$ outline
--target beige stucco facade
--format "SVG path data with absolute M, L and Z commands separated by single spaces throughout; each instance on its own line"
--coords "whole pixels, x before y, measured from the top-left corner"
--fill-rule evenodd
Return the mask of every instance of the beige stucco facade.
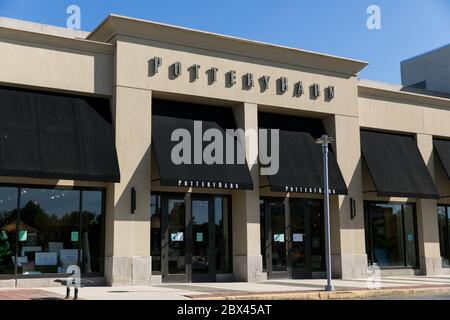
M 450 204 L 449 196 L 441 201 L 377 197 L 361 153 L 360 129 L 366 129 L 413 134 L 426 164 L 442 195 L 450 195 L 450 182 L 433 151 L 433 137 L 450 138 L 450 100 L 421 94 L 403 92 L 399 87 L 358 80 L 358 72 L 366 66 L 364 62 L 239 39 L 111 15 L 95 30 L 83 39 L 41 31 L 21 30 L 17 24 L 0 27 L 0 83 L 4 85 L 106 97 L 110 98 L 121 177 L 120 183 L 100 183 L 8 177 L 0 178 L 0 182 L 51 185 L 99 186 L 106 188 L 105 282 L 110 285 L 135 285 L 151 283 L 150 226 L 150 192 L 213 193 L 217 190 L 168 187 L 162 187 L 156 180 L 158 173 L 152 152 L 152 99 L 158 98 L 215 105 L 232 108 L 238 128 L 258 129 L 258 111 L 313 117 L 322 119 L 329 135 L 336 139 L 333 147 L 348 190 L 347 196 L 331 196 L 331 243 L 333 275 L 344 278 L 366 278 L 367 272 L 364 221 L 364 200 L 413 202 L 417 204 L 417 221 L 419 241 L 420 270 L 395 270 L 396 274 L 420 273 L 435 274 L 446 272 L 441 266 L 436 211 L 436 203 Z M 259 197 L 286 197 L 323 198 L 317 195 L 275 193 L 264 187 L 268 178 L 260 176 L 258 165 L 249 165 L 255 189 L 220 192 L 232 196 L 233 277 L 239 281 L 260 281 L 268 278 L 262 269 Z M 131 187 L 136 189 L 136 213 L 130 214 Z M 314 84 L 320 85 L 321 97 L 312 98 L 310 88 Z M 172 73 L 173 63 L 181 62 L 181 74 L 175 77 Z M 254 88 L 244 86 L 248 72 L 254 76 Z M 287 79 L 288 91 L 280 91 L 278 81 L 283 77 Z M 356 201 L 356 216 L 350 217 L 350 197 Z M 304 93 L 298 96 L 295 92 L 299 80 L 304 85 Z M 325 89 L 334 87 L 335 97 L 328 100 Z M 230 83 L 229 71 L 236 71 L 236 84 Z M 263 84 L 262 76 L 271 76 L 268 89 Z M 192 65 L 199 65 L 198 78 L 193 77 Z M 211 81 L 211 68 L 217 68 L 217 80 Z M 154 72 L 154 57 L 160 58 L 162 63 Z M 247 146 L 248 164 L 252 158 Z
M 359 94 L 360 126 L 364 128 L 401 133 L 406 133 L 415 135 L 418 147 L 430 173 L 435 182 L 442 198 L 437 201 L 433 200 L 394 198 L 385 199 L 386 201 L 403 202 L 416 202 L 417 208 L 420 265 L 422 273 L 431 274 L 437 274 L 448 271 L 441 268 L 439 241 L 439 236 L 437 230 L 436 208 L 437 204 L 448 204 L 448 178 L 442 169 L 442 165 L 435 155 L 433 147 L 433 138 L 448 138 L 450 133 L 448 124 L 450 114 L 448 99 L 436 98 L 414 93 L 402 92 L 400 87 L 366 81 L 359 84 Z M 374 187 L 366 166 L 363 179 L 364 183 L 363 190 L 373 191 Z M 364 195 L 366 200 L 379 200 L 373 192 L 369 192 Z

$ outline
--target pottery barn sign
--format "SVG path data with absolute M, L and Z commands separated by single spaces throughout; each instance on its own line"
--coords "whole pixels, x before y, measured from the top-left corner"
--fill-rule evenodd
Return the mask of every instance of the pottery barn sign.
M 285 186 L 284 190 L 285 192 L 306 193 L 312 193 L 317 194 L 317 193 L 321 194 L 324 193 L 325 189 L 313 187 L 305 187 L 289 186 Z M 329 194 L 336 194 L 336 190 L 334 189 L 329 189 Z
M 205 188 L 209 188 L 228 189 L 239 189 L 239 184 L 237 183 L 221 182 L 201 181 L 183 180 L 179 180 L 178 183 L 178 187 L 188 187 Z
M 248 90 L 252 89 L 258 83 L 262 92 L 269 90 L 272 84 L 273 80 L 270 75 L 264 75 L 256 79 L 254 73 L 246 73 L 242 75 L 242 87 Z M 293 82 L 292 88 L 290 84 L 288 77 L 280 77 L 274 81 L 277 93 L 282 94 L 292 90 L 295 97 L 299 97 L 305 94 L 305 88 L 302 81 Z M 160 69 L 163 65 L 163 59 L 160 57 L 155 57 L 149 60 L 149 73 L 151 77 L 158 74 Z M 169 66 L 169 76 L 171 79 L 175 79 L 181 76 L 183 68 L 181 62 L 176 62 Z M 238 84 L 238 73 L 234 70 L 230 70 L 225 73 L 225 82 L 227 87 L 231 87 Z M 199 64 L 193 64 L 186 69 L 189 73 L 191 82 L 194 82 L 199 79 L 201 67 Z M 219 70 L 217 67 L 209 67 L 206 71 L 208 78 L 208 83 L 211 84 L 217 82 Z M 315 83 L 309 86 L 309 92 L 311 99 L 316 99 L 320 97 L 322 90 L 319 84 Z M 329 86 L 323 89 L 326 101 L 332 101 L 335 97 L 335 90 L 334 86 Z

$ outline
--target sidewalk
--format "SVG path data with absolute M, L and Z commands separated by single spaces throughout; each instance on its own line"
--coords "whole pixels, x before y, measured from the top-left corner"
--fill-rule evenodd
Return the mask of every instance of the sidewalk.
M 348 280 L 333 280 L 336 292 L 330 293 L 323 291 L 326 280 L 276 280 L 253 283 L 189 283 L 167 284 L 155 284 L 151 286 L 91 287 L 81 288 L 80 293 L 80 299 L 89 300 L 216 300 L 232 300 L 243 299 L 250 300 L 297 299 L 301 300 L 310 299 L 362 299 L 370 297 L 391 296 L 398 297 L 428 295 L 450 295 L 450 276 L 443 275 L 430 277 L 419 276 L 411 277 L 391 277 L 381 278 L 380 289 L 371 290 L 367 288 L 368 283 L 366 279 Z M 28 292 L 31 299 L 62 299 L 65 294 L 65 287 L 53 287 L 51 288 L 27 289 L 0 289 L 0 299 L 9 299 L 26 298 Z

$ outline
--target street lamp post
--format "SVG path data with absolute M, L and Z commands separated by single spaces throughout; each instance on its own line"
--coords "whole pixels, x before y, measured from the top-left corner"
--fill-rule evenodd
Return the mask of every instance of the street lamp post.
M 327 135 L 323 135 L 322 137 L 316 140 L 316 144 L 321 144 L 322 148 L 323 160 L 323 174 L 324 196 L 325 225 L 325 240 L 326 262 L 327 284 L 324 291 L 334 291 L 334 286 L 332 285 L 331 264 L 331 252 L 330 229 L 330 221 L 329 198 L 329 191 L 328 164 L 328 145 L 335 140 Z

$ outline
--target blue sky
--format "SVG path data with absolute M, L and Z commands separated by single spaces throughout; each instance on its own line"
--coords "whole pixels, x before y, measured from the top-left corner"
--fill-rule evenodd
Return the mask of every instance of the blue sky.
M 82 30 L 91 30 L 103 20 L 109 13 L 113 13 L 245 38 L 368 61 L 370 65 L 360 74 L 363 78 L 400 84 L 400 61 L 441 46 L 450 43 L 450 1 L 446 0 L 278 0 L 206 0 L 176 1 L 128 0 L 0 0 L 0 15 L 8 17 L 61 26 L 66 26 L 67 15 L 66 8 L 72 4 L 80 5 L 82 17 Z M 366 27 L 367 7 L 374 4 L 381 8 L 382 30 L 370 30 Z

